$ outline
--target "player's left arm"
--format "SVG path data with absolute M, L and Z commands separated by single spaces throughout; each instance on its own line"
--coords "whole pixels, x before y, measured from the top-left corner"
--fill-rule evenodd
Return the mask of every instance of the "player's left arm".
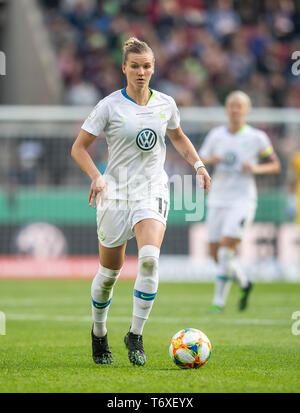
M 280 160 L 279 159 L 272 146 L 273 145 L 269 145 L 268 147 L 259 154 L 260 160 L 263 162 L 259 164 L 253 164 L 245 163 L 242 165 L 244 171 L 249 171 L 253 173 L 254 174 L 276 174 L 280 172 L 281 168 Z
M 170 140 L 178 153 L 193 167 L 197 161 L 201 161 L 201 160 L 194 146 L 190 140 L 183 132 L 180 126 L 175 129 L 167 129 L 167 134 Z M 196 173 L 200 184 L 202 186 L 201 179 L 204 179 L 204 187 L 206 190 L 207 195 L 209 191 L 211 178 L 206 170 L 205 166 L 203 166 L 198 168 Z

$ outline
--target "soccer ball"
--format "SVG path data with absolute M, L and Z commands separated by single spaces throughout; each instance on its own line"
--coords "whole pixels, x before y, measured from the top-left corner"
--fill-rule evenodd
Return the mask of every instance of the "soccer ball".
M 197 329 L 192 328 L 188 328 L 179 331 L 172 337 L 169 349 L 169 353 L 171 358 L 175 364 L 179 367 L 183 369 L 196 369 L 202 366 L 207 362 L 211 355 L 211 345 L 210 341 L 206 335 L 201 331 Z

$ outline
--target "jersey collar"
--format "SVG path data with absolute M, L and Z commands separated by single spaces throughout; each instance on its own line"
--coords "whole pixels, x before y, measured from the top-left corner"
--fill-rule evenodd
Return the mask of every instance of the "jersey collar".
M 248 129 L 249 129 L 250 126 L 247 123 L 243 125 L 238 131 L 233 134 L 230 130 L 228 126 L 227 129 L 230 134 L 236 136 L 234 135 L 238 135 L 244 132 Z
M 121 91 L 122 95 L 127 99 L 131 101 L 137 105 L 140 106 L 142 105 L 139 105 L 130 97 L 129 96 L 126 92 L 126 88 L 123 88 Z M 149 89 L 151 93 L 151 95 L 146 105 L 144 106 L 148 106 L 149 104 L 153 99 L 155 95 L 155 94 L 153 90 L 149 88 Z

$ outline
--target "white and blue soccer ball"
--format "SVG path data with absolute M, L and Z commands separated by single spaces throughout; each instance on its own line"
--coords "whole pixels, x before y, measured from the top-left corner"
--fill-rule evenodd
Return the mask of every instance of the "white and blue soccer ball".
M 172 338 L 169 349 L 169 353 L 172 360 L 177 366 L 183 369 L 195 369 L 199 368 L 205 364 L 209 359 L 211 355 L 211 345 L 210 341 L 206 335 L 201 331 L 197 329 L 193 328 L 189 328 L 178 331 Z

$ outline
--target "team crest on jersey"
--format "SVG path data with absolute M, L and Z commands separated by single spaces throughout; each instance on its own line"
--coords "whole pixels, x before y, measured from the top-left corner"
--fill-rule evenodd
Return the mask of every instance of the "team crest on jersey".
M 148 151 L 152 149 L 155 145 L 157 141 L 157 137 L 156 132 L 149 128 L 145 128 L 139 132 L 136 138 L 136 143 L 138 147 L 144 151 Z
M 231 165 L 235 164 L 235 163 L 237 159 L 235 158 L 237 158 L 235 153 L 233 152 L 227 152 L 224 157 L 225 158 L 225 162 L 227 165 Z

